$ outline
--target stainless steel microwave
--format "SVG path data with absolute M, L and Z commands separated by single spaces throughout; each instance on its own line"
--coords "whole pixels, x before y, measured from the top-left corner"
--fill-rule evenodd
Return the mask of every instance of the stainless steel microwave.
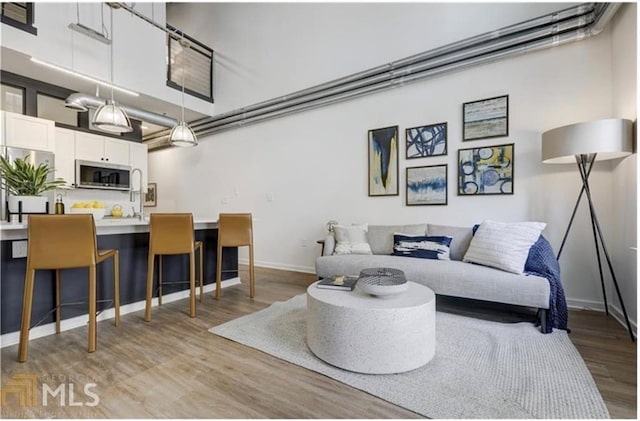
M 130 190 L 131 184 L 131 166 L 100 162 L 96 162 L 80 160 L 76 160 L 76 166 L 75 177 L 76 187 L 81 188 L 116 190 Z

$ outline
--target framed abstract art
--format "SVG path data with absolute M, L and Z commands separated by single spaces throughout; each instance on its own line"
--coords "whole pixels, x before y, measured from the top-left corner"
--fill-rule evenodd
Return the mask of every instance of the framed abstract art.
M 447 164 L 437 165 L 417 167 L 410 167 L 406 168 L 406 206 L 429 205 L 447 205 Z
M 458 195 L 506 195 L 513 194 L 514 190 L 513 182 L 514 178 L 514 143 L 510 144 L 464 149 L 458 150 Z
M 398 126 L 393 126 L 384 128 L 369 130 L 368 135 L 368 169 L 369 173 L 368 184 L 368 196 L 394 196 L 399 195 L 398 143 Z
M 422 158 L 425 157 L 447 155 L 447 122 L 439 123 L 406 129 L 406 159 Z
M 508 95 L 469 102 L 463 104 L 463 140 L 465 141 L 508 136 Z

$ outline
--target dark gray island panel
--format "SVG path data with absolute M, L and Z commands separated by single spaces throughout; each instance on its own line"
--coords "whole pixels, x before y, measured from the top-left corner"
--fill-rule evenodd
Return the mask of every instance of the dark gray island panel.
M 120 254 L 120 291 L 121 305 L 145 301 L 149 234 L 145 232 L 102 235 L 98 236 L 98 249 L 118 249 Z M 12 240 L 3 240 L 0 244 L 0 330 L 2 334 L 19 331 L 20 327 L 26 265 L 26 258 L 12 258 Z M 33 325 L 41 320 L 55 305 L 55 272 L 51 270 L 39 270 L 36 274 L 32 320 Z M 63 303 L 86 302 L 88 294 L 88 268 L 64 269 L 61 273 L 62 279 L 61 286 Z M 204 243 L 204 271 L 205 285 L 215 283 L 217 243 L 217 229 L 196 229 L 195 234 L 196 239 Z M 165 282 L 188 280 L 188 255 L 163 256 L 163 278 Z M 113 265 L 110 259 L 98 265 L 98 300 L 111 300 L 113 296 Z M 238 257 L 237 248 L 225 248 L 223 255 L 223 270 L 231 271 L 223 274 L 223 280 L 237 277 Z M 64 306 L 62 310 L 62 319 L 67 319 L 87 313 L 88 303 L 78 305 Z M 188 284 L 163 285 L 163 295 L 190 288 Z M 54 314 L 50 314 L 40 324 L 55 322 Z M 110 307 L 111 303 L 98 303 L 98 310 Z M 158 260 L 156 257 L 155 282 L 157 286 Z M 51 247 L 56 247 L 55 239 L 51 239 Z M 212 301 L 205 301 L 204 305 L 213 305 Z M 196 266 L 199 259 L 196 253 Z

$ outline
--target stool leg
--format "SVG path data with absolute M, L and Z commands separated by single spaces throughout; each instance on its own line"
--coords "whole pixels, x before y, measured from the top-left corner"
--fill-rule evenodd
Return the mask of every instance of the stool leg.
M 193 318 L 196 316 L 196 307 L 195 284 L 195 252 L 191 251 L 189 254 L 189 271 L 190 293 L 190 317 Z
M 221 296 L 221 292 L 222 260 L 222 247 L 218 245 L 217 249 L 217 253 L 216 276 L 216 290 L 215 297 L 217 300 Z
M 255 296 L 255 287 L 254 266 L 253 247 L 251 244 L 249 247 L 249 257 L 250 285 L 250 297 L 252 300 Z
M 163 275 L 163 265 L 162 267 L 163 256 L 159 254 L 159 262 L 158 285 L 159 283 L 158 290 L 158 303 L 160 307 L 162 304 L 162 297 L 163 291 L 162 293 Z
M 35 276 L 35 269 L 28 269 L 25 278 L 25 285 L 23 297 L 23 303 L 21 327 L 19 344 L 18 361 L 23 362 L 27 361 L 28 350 L 29 334 L 31 319 L 33 296 L 33 292 Z
M 114 296 L 115 318 L 115 326 L 119 326 L 120 322 L 120 297 L 119 280 L 120 282 L 119 275 L 119 252 L 117 249 L 113 257 L 114 261 Z
M 61 307 L 60 309 L 61 301 L 61 293 L 60 286 L 61 288 L 60 281 L 61 281 L 60 276 L 60 270 L 56 268 L 55 273 L 55 288 L 56 310 L 56 334 L 59 334 L 61 330 L 60 326 L 61 322 Z
M 151 321 L 151 305 L 153 289 L 154 261 L 154 255 L 150 250 L 148 260 L 148 270 L 147 283 L 146 300 L 145 313 L 144 320 L 148 322 Z
M 96 348 L 97 338 L 97 334 L 96 330 L 97 326 L 96 319 L 96 301 L 97 297 L 96 284 L 96 265 L 91 265 L 89 269 L 89 298 L 88 296 L 89 303 L 89 328 L 88 351 L 90 353 L 94 352 Z
M 203 246 L 199 246 L 199 269 L 200 289 L 200 300 L 201 304 L 203 302 L 204 290 L 203 285 L 204 281 L 203 276 Z

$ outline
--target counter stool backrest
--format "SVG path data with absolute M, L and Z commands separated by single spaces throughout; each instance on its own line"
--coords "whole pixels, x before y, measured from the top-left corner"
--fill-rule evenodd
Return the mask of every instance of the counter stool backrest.
M 150 216 L 150 248 L 153 254 L 164 255 L 189 253 L 194 251 L 194 240 L 195 242 L 193 217 L 191 213 L 152 213 Z
M 253 244 L 252 221 L 252 214 L 248 213 L 240 213 L 230 214 L 220 213 L 218 222 L 219 232 L 219 241 L 221 245 L 227 247 L 248 246 Z
M 28 253 L 29 267 L 37 269 L 59 269 L 91 266 L 96 264 L 97 248 L 95 223 L 91 214 L 76 214 L 72 215 L 30 215 L 28 222 Z

